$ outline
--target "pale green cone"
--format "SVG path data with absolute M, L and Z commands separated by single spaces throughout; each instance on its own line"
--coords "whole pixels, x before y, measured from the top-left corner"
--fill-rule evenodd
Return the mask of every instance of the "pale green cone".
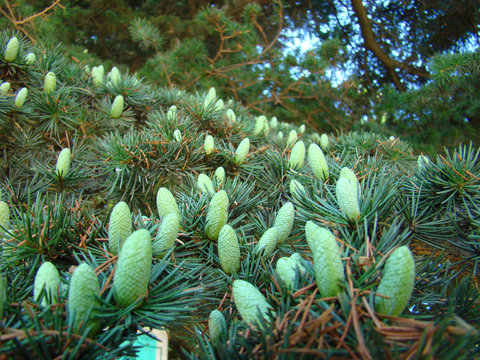
M 176 238 L 178 234 L 180 223 L 180 217 L 175 213 L 173 212 L 168 214 L 164 217 L 160 226 L 158 230 L 157 235 L 152 245 L 153 256 L 159 256 L 164 254 L 174 246 Z
M 215 171 L 214 175 L 217 181 L 218 186 L 219 185 L 222 185 L 225 181 L 225 172 L 224 168 L 220 166 Z
M 243 320 L 249 325 L 257 325 L 261 327 L 263 326 L 265 320 L 269 320 L 269 316 L 268 312 L 271 307 L 268 303 L 263 295 L 255 286 L 248 282 L 243 280 L 235 280 L 233 283 L 232 291 L 235 304 Z
M 340 249 L 333 234 L 327 229 L 315 225 L 312 221 L 308 221 L 305 227 L 305 231 L 307 242 L 312 252 L 315 275 L 318 288 L 322 297 L 331 297 L 336 296 L 341 290 L 341 284 L 345 282 L 345 277 L 344 270 L 341 258 Z
M 8 230 L 10 226 L 10 212 L 9 207 L 7 203 L 3 201 L 0 201 L 0 239 Z
M 121 80 L 121 74 L 118 68 L 114 66 L 111 70 L 107 76 L 107 80 L 108 80 L 114 85 L 118 85 L 118 84 Z
M 256 121 L 254 129 L 254 135 L 259 135 L 264 130 L 267 119 L 266 118 L 264 115 L 261 115 L 256 118 Z
M 44 90 L 46 94 L 51 94 L 54 92 L 56 85 L 56 77 L 55 73 L 51 72 L 49 72 L 45 75 L 44 82 Z
M 234 163 L 238 165 L 242 164 L 245 160 L 248 154 L 250 147 L 250 142 L 248 137 L 242 140 L 237 149 L 236 152 L 234 159 Z
M 132 231 L 132 215 L 128 205 L 122 201 L 115 205 L 111 213 L 109 221 L 108 240 L 109 250 L 113 255 L 117 255 L 123 244 L 126 239 L 131 235 Z
M 228 212 L 229 202 L 227 193 L 222 189 L 213 196 L 211 200 L 207 211 L 205 231 L 205 235 L 211 240 L 217 241 L 221 228 L 228 222 Z
M 210 87 L 208 92 L 204 101 L 204 109 L 208 108 L 214 102 L 216 98 L 216 90 L 214 87 Z
M 172 105 L 168 110 L 167 115 L 167 119 L 171 121 L 173 121 L 177 119 L 177 115 L 178 111 L 177 107 L 174 105 Z
M 327 134 L 322 134 L 320 137 L 320 144 L 321 148 L 326 152 L 329 147 L 329 139 Z
M 275 221 L 273 227 L 277 229 L 277 237 L 278 235 L 277 243 L 282 244 L 288 237 L 292 229 L 294 220 L 295 210 L 293 205 L 291 202 L 287 202 L 281 207 L 276 216 Z
M 210 314 L 208 323 L 209 325 L 209 331 L 210 339 L 213 343 L 218 342 L 221 338 L 222 334 L 226 334 L 227 331 L 227 327 L 224 315 L 218 310 L 213 310 Z
M 110 112 L 111 117 L 116 118 L 120 117 L 122 115 L 124 107 L 124 97 L 121 95 L 117 95 L 114 100 L 111 107 L 111 114 Z
M 214 194 L 215 192 L 212 181 L 211 180 L 208 176 L 202 173 L 198 175 L 197 184 L 199 188 L 202 192 L 207 193 Z
M 357 196 L 357 192 L 354 185 L 345 177 L 340 177 L 337 182 L 336 187 L 336 195 L 338 204 L 341 210 L 349 220 L 356 220 L 360 214 L 360 211 Z
M 221 99 L 219 99 L 219 100 L 215 102 L 215 107 L 214 105 L 215 111 L 219 111 L 224 109 L 224 101 Z
M 294 179 L 292 179 L 290 183 L 289 188 L 291 195 L 297 198 L 301 198 L 302 194 L 304 194 L 307 192 L 306 191 L 303 185 L 298 181 Z
M 328 179 L 329 173 L 329 168 L 327 162 L 323 153 L 320 147 L 313 143 L 309 145 L 308 152 L 308 161 L 315 177 L 320 180 L 324 181 Z
M 36 60 L 36 55 L 32 52 L 28 53 L 25 57 L 25 62 L 28 66 L 29 65 L 33 64 Z
M 10 83 L 8 82 L 3 82 L 0 86 L 0 96 L 2 96 L 6 94 L 7 94 L 10 89 Z
M 26 100 L 28 93 L 28 89 L 24 87 L 23 86 L 18 92 L 15 98 L 14 105 L 18 108 L 22 107 L 24 104 Z
M 104 79 L 104 66 L 102 65 L 97 66 L 99 67 L 95 66 L 92 69 L 92 76 L 94 84 L 97 85 L 97 86 L 102 84 Z
M 211 135 L 207 135 L 204 142 L 204 149 L 207 156 L 211 154 L 214 151 L 215 147 L 214 143 L 214 139 Z
M 305 132 L 306 128 L 307 127 L 303 124 L 299 126 L 298 131 L 299 134 L 303 134 Z
M 340 176 L 338 177 L 343 177 L 349 180 L 350 184 L 351 183 L 355 190 L 357 194 L 357 198 L 360 196 L 361 192 L 361 186 L 359 181 L 357 177 L 353 171 L 349 168 L 347 167 L 343 167 L 340 172 Z
M 57 290 L 60 284 L 60 276 L 58 271 L 56 267 L 50 262 L 44 262 L 37 271 L 34 282 L 34 300 L 38 301 L 43 290 L 44 295 L 43 295 L 41 303 L 44 306 L 58 303 Z
M 167 188 L 161 187 L 157 193 L 156 200 L 157 208 L 160 218 L 164 217 L 170 213 L 173 212 L 180 216 L 179 210 L 175 199 L 173 195 Z
M 293 147 L 290 156 L 289 160 L 289 164 L 290 168 L 298 170 L 302 167 L 303 167 L 305 156 L 305 147 L 304 143 L 300 139 Z
M 269 257 L 275 249 L 278 241 L 278 233 L 277 228 L 274 227 L 267 229 L 260 239 L 258 243 L 255 248 L 255 254 L 262 256 Z
M 227 224 L 222 227 L 219 233 L 218 238 L 218 253 L 220 261 L 220 265 L 225 273 L 230 275 L 238 271 L 240 267 L 240 249 L 237 237 L 234 230 L 231 226 Z
M 387 260 L 383 271 L 382 278 L 375 294 L 379 294 L 389 297 L 387 298 L 375 296 L 375 311 L 381 314 L 396 316 L 401 314 L 404 309 L 407 305 L 410 299 L 413 290 L 415 278 L 415 263 L 412 254 L 407 246 L 401 246 L 392 253 Z
M 236 116 L 235 112 L 231 109 L 227 109 L 226 113 L 225 114 L 226 118 L 231 122 L 235 123 L 236 121 Z
M 149 233 L 146 229 L 141 229 L 132 233 L 125 241 L 120 251 L 116 269 L 113 281 L 114 291 L 114 297 L 117 304 L 122 307 L 127 307 L 137 300 L 146 296 L 149 282 L 152 259 L 152 240 Z
M 87 263 L 81 263 L 76 269 L 72 276 L 70 283 L 68 295 L 68 307 L 69 323 L 75 333 L 78 331 L 82 323 L 87 322 L 86 326 L 91 328 L 89 334 L 90 336 L 96 333 L 100 327 L 100 321 L 95 318 L 96 311 L 91 309 L 101 306 L 98 298 L 100 295 L 100 288 L 97 276 L 92 268 Z M 87 316 L 90 311 L 90 316 L 87 321 Z
M 3 54 L 4 55 L 4 59 L 8 62 L 12 62 L 17 56 L 19 48 L 19 42 L 17 38 L 18 37 L 12 37 L 7 44 Z
M 175 140 L 175 141 L 180 142 L 182 141 L 182 135 L 179 129 L 176 129 L 173 134 L 173 136 Z
M 299 269 L 300 274 L 305 274 L 305 269 L 302 263 L 298 258 L 299 256 L 301 260 L 300 254 L 295 253 L 288 257 L 283 257 L 278 260 L 276 266 L 276 272 L 278 276 L 288 289 L 293 290 L 293 284 L 295 279 L 296 269 Z
M 280 131 L 277 133 L 277 137 L 278 141 L 282 142 L 283 140 L 283 133 L 284 132 Z
M 296 130 L 291 130 L 289 133 L 286 144 L 287 148 L 288 147 L 294 144 L 296 141 L 298 137 Z
M 69 148 L 65 148 L 64 147 L 58 156 L 57 160 L 55 174 L 60 178 L 64 178 L 67 174 L 70 168 L 71 160 L 71 152 Z
M 276 117 L 274 117 L 276 116 L 272 117 L 269 124 L 271 129 L 275 129 L 274 130 L 278 128 L 278 121 Z

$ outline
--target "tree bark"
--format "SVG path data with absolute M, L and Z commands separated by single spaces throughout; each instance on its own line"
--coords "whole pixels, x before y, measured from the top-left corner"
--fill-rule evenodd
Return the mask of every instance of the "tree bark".
M 373 53 L 383 65 L 398 91 L 405 91 L 405 86 L 401 81 L 395 69 L 402 69 L 413 75 L 424 77 L 430 77 L 429 73 L 419 68 L 393 59 L 386 53 L 382 49 L 377 42 L 376 42 L 371 23 L 365 8 L 363 5 L 362 0 L 350 0 L 356 15 L 358 18 L 362 36 L 364 38 L 365 48 L 373 52 Z

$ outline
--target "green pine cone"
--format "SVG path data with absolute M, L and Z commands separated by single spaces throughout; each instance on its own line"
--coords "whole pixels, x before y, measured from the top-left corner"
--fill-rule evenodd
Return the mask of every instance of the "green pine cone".
M 316 280 L 318 288 L 322 297 L 331 297 L 336 296 L 341 290 L 341 285 L 345 280 L 344 270 L 341 258 L 340 250 L 334 235 L 328 230 L 316 225 L 311 221 L 307 221 L 305 228 L 306 239 L 313 255 L 313 262 Z
M 263 295 L 255 286 L 248 282 L 243 280 L 234 280 L 232 290 L 235 304 L 243 320 L 249 325 L 259 325 L 261 328 L 265 320 L 269 320 L 269 316 L 268 312 L 271 307 L 268 303 Z
M 320 144 L 321 148 L 326 152 L 329 147 L 329 139 L 327 134 L 322 134 L 320 137 Z
M 214 151 L 215 147 L 214 143 L 214 139 L 211 135 L 207 135 L 204 142 L 204 149 L 207 156 L 211 154 Z
M 94 84 L 97 85 L 97 86 L 102 84 L 104 79 L 104 66 L 102 65 L 97 66 L 99 67 L 95 66 L 92 69 L 92 76 Z
M 346 167 L 345 167 L 341 169 L 339 177 L 343 177 L 347 178 L 352 185 L 354 187 L 357 194 L 357 199 L 361 193 L 361 186 L 359 181 L 355 174 L 350 168 Z
M 121 95 L 117 95 L 114 100 L 111 107 L 111 114 L 110 112 L 111 117 L 116 118 L 120 117 L 122 115 L 124 107 L 124 97 Z
M 109 222 L 108 237 L 108 243 L 110 252 L 114 255 L 117 255 L 123 244 L 126 239 L 131 235 L 132 231 L 132 215 L 130 211 L 129 207 L 125 202 L 121 201 L 115 205 L 111 213 Z
M 208 176 L 202 173 L 198 175 L 197 184 L 198 186 L 202 192 L 207 193 L 214 194 L 215 192 L 212 181 L 211 180 Z
M 18 92 L 15 98 L 14 105 L 18 108 L 22 107 L 25 102 L 26 98 L 28 94 L 28 89 L 24 87 L 23 86 Z
M 212 198 L 209 205 L 206 218 L 205 235 L 211 240 L 217 240 L 221 229 L 228 221 L 228 214 L 229 202 L 227 193 L 223 190 L 219 190 Z
M 50 94 L 54 92 L 56 85 L 56 77 L 55 73 L 51 72 L 49 72 L 45 75 L 44 82 L 44 90 L 46 94 Z
M 302 167 L 303 167 L 305 156 L 305 147 L 304 143 L 300 139 L 293 147 L 290 156 L 289 160 L 289 164 L 290 168 L 298 170 Z
M 10 218 L 10 212 L 9 207 L 7 203 L 3 201 L 0 201 L 0 238 L 4 235 L 9 228 Z
M 113 281 L 114 291 L 114 298 L 118 305 L 122 307 L 127 307 L 137 300 L 146 296 L 150 277 L 150 273 L 152 261 L 152 240 L 149 233 L 146 229 L 141 229 L 132 233 L 125 241 L 120 251 L 117 265 Z
M 275 249 L 278 241 L 278 233 L 277 228 L 274 227 L 267 229 L 260 239 L 258 243 L 255 248 L 255 254 L 261 256 L 269 257 Z
M 278 239 L 277 240 L 277 244 L 281 244 L 286 240 L 290 233 L 292 229 L 294 220 L 295 210 L 293 204 L 290 202 L 286 202 L 280 209 L 277 214 L 275 219 L 274 226 L 277 230 Z
M 227 327 L 224 315 L 218 310 L 213 310 L 210 314 L 208 323 L 209 325 L 209 332 L 211 341 L 214 343 L 219 341 L 222 335 L 222 334 L 226 334 L 227 330 Z
M 222 185 L 225 181 L 225 171 L 223 167 L 221 166 L 215 170 L 215 171 L 214 175 L 217 181 L 218 186 L 219 185 Z
M 236 121 L 236 116 L 235 112 L 231 109 L 230 108 L 226 110 L 225 117 L 231 122 L 235 123 Z
M 208 108 L 215 100 L 216 98 L 216 91 L 215 87 L 211 87 L 208 92 L 204 101 L 204 109 Z
M 58 302 L 57 295 L 57 289 L 60 284 L 60 276 L 58 271 L 55 266 L 50 262 L 44 262 L 37 271 L 34 282 L 34 300 L 38 301 L 44 288 L 44 295 L 41 303 L 44 307 L 48 304 L 55 304 Z
M 157 235 L 152 245 L 152 251 L 154 256 L 160 256 L 164 254 L 174 246 L 176 238 L 178 234 L 180 223 L 180 219 L 177 214 L 172 212 L 167 215 L 163 218 L 162 222 L 158 230 Z
M 121 74 L 118 68 L 114 66 L 111 70 L 107 76 L 107 80 L 108 80 L 114 85 L 118 85 L 118 84 L 121 80 Z
M 412 254 L 407 246 L 401 246 L 392 253 L 387 260 L 384 268 L 382 278 L 376 292 L 389 298 L 375 296 L 375 310 L 380 314 L 396 316 L 400 315 L 408 303 L 410 299 L 413 290 L 415 278 L 415 263 Z
M 27 65 L 31 65 L 32 64 L 36 61 L 36 57 L 35 53 L 31 52 L 29 53 L 25 56 L 25 62 Z
M 343 212 L 348 219 L 352 220 L 356 220 L 360 214 L 360 210 L 355 185 L 350 182 L 347 177 L 340 177 L 337 182 L 336 187 L 336 193 L 337 201 L 341 211 Z
M 315 177 L 323 181 L 327 180 L 329 175 L 329 168 L 327 162 L 323 153 L 320 147 L 312 142 L 308 149 L 308 161 Z
M 11 86 L 9 82 L 2 82 L 0 86 L 0 96 L 7 94 L 10 89 Z
M 237 148 L 236 153 L 234 159 L 234 163 L 238 165 L 242 164 L 245 160 L 248 154 L 250 147 L 250 142 L 248 137 L 242 140 Z
M 291 130 L 289 133 L 286 144 L 287 147 L 293 145 L 296 141 L 298 137 L 296 130 Z
M 300 254 L 294 253 L 289 257 L 283 257 L 278 260 L 276 266 L 276 272 L 278 276 L 288 289 L 293 290 L 293 285 L 295 278 L 296 268 L 298 267 L 300 273 L 303 274 L 305 273 L 305 268 L 303 265 L 303 259 Z
M 259 135 L 264 130 L 266 121 L 267 121 L 266 117 L 263 115 L 257 116 L 254 130 L 254 135 Z
M 219 233 L 218 238 L 218 253 L 220 261 L 220 264 L 224 272 L 229 275 L 238 271 L 240 267 L 240 249 L 237 237 L 234 230 L 231 226 L 227 224 L 222 227 Z
M 100 295 L 100 289 L 98 279 L 93 269 L 87 263 L 81 263 L 76 269 L 71 279 L 69 288 L 68 299 L 68 307 L 69 323 L 73 328 L 73 332 L 78 332 L 83 322 L 87 321 L 86 326 L 90 328 L 89 335 L 92 336 L 100 329 L 100 321 L 95 318 L 96 311 L 90 309 L 101 306 L 98 298 Z M 90 312 L 90 318 L 86 318 Z
M 69 148 L 65 148 L 64 147 L 58 156 L 57 160 L 55 174 L 60 178 L 64 178 L 67 174 L 70 168 L 71 160 L 71 152 Z
M 170 213 L 173 212 L 180 216 L 179 210 L 175 199 L 172 193 L 166 188 L 163 187 L 158 190 L 156 200 L 157 208 L 160 218 L 163 218 Z
M 10 62 L 12 62 L 17 56 L 19 48 L 19 42 L 17 38 L 18 37 L 11 37 L 3 53 L 5 61 Z
M 301 195 L 306 193 L 306 191 L 303 185 L 298 181 L 294 179 L 292 179 L 290 183 L 289 189 L 292 196 L 293 196 L 296 198 L 300 198 L 303 196 Z

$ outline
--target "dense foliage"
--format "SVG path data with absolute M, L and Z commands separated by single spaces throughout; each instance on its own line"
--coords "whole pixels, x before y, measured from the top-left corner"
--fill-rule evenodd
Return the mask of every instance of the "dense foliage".
M 461 145 L 431 157 L 416 157 L 408 143 L 371 132 L 348 132 L 324 135 L 254 112 L 235 100 L 218 97 L 213 88 L 196 91 L 154 86 L 145 80 L 97 63 L 87 67 L 63 57 L 61 47 L 37 48 L 17 33 L 5 32 L 0 35 L 0 69 L 3 82 L 0 86 L 0 245 L 0 357 L 109 359 L 135 353 L 132 345 L 139 329 L 166 328 L 170 336 L 170 358 L 363 358 L 367 359 L 416 358 L 464 359 L 477 357 L 480 334 L 478 275 L 480 212 L 480 150 L 472 145 Z M 399 302 L 389 308 L 389 299 Z
M 316 132 L 333 132 L 371 129 L 389 136 L 393 135 L 410 141 L 416 150 L 423 152 L 441 151 L 444 145 L 453 146 L 478 140 L 478 56 L 480 9 L 474 0 L 451 1 L 447 0 L 411 1 L 312 1 L 282 2 L 277 0 L 241 1 L 218 0 L 214 1 L 90 1 L 66 0 L 46 1 L 33 0 L 22 2 L 7 1 L 0 7 L 4 16 L 0 21 L 5 27 L 12 27 L 43 44 L 64 42 L 66 51 L 77 60 L 90 65 L 99 59 L 110 67 L 122 65 L 121 69 L 137 73 L 158 85 L 201 91 L 213 85 L 221 97 L 233 99 L 248 109 L 298 125 L 304 123 Z M 291 45 L 305 43 L 307 39 L 313 39 L 305 52 Z

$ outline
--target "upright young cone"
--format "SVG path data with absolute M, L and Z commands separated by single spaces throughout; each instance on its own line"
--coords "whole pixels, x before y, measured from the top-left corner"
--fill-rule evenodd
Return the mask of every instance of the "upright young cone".
M 36 61 L 36 57 L 35 53 L 31 52 L 29 53 L 25 56 L 25 62 L 27 65 L 31 65 L 32 64 Z
M 204 101 L 204 107 L 205 109 L 209 107 L 212 103 L 213 104 L 216 98 L 216 91 L 215 87 L 210 87 L 212 88 L 209 88 L 208 92 Z
M 25 102 L 26 99 L 28 94 L 28 89 L 24 87 L 23 86 L 18 92 L 15 98 L 14 105 L 18 108 L 22 107 Z
M 219 190 L 211 199 L 207 212 L 205 231 L 206 236 L 211 240 L 217 241 L 221 228 L 228 222 L 228 212 L 229 202 L 227 193 L 223 190 Z
M 302 275 L 305 271 L 305 267 L 303 266 L 300 254 L 295 253 L 288 257 L 283 257 L 278 260 L 276 266 L 276 271 L 277 275 L 285 285 L 288 289 L 292 290 L 296 272 L 297 267 Z
M 147 292 L 152 261 L 152 241 L 149 232 L 145 229 L 141 229 L 132 233 L 125 241 L 121 248 L 113 281 L 114 291 L 114 298 L 118 305 L 122 307 L 127 307 L 140 298 L 145 297 Z
M 197 184 L 198 186 L 202 192 L 207 193 L 214 194 L 215 192 L 212 181 L 211 180 L 208 176 L 202 173 L 198 175 Z
M 286 240 L 290 233 L 292 229 L 294 220 L 294 214 L 295 210 L 293 205 L 291 202 L 287 202 L 281 207 L 276 216 L 273 228 L 276 228 L 278 238 L 276 243 L 281 244 Z
M 4 59 L 8 62 L 12 62 L 17 56 L 19 48 L 19 42 L 16 36 L 10 38 L 9 42 L 8 42 L 3 54 L 4 55 Z
M 58 300 L 57 297 L 57 290 L 60 283 L 60 276 L 58 271 L 54 264 L 48 261 L 43 263 L 37 271 L 34 281 L 34 300 L 37 301 L 39 300 L 43 290 L 44 295 L 41 302 L 44 307 L 48 304 L 56 304 Z
M 375 301 L 375 310 L 380 314 L 396 316 L 402 313 L 409 301 L 413 290 L 415 278 L 415 263 L 412 254 L 407 246 L 401 246 L 394 251 L 387 260 L 384 268 L 382 278 L 376 292 Z M 383 297 L 378 295 L 383 295 Z
M 258 135 L 264 130 L 267 119 L 266 118 L 264 115 L 261 115 L 256 118 L 256 121 L 254 129 L 254 135 Z
M 286 144 L 287 147 L 293 145 L 296 141 L 298 137 L 296 130 L 291 130 L 289 133 Z
M 235 112 L 231 109 L 227 109 L 225 115 L 227 119 L 231 122 L 236 122 L 236 116 Z
M 273 227 L 266 230 L 260 239 L 258 243 L 255 248 L 255 253 L 262 256 L 269 257 L 275 249 L 278 241 L 278 233 L 277 228 Z
M 257 325 L 261 327 L 263 326 L 265 320 L 269 319 L 268 311 L 271 307 L 266 300 L 263 294 L 252 284 L 246 281 L 237 279 L 233 283 L 232 291 L 235 304 L 243 320 L 249 325 Z
M 354 184 L 353 184 L 345 177 L 340 177 L 337 182 L 336 187 L 336 195 L 338 204 L 341 210 L 349 220 L 353 220 L 357 219 L 360 214 L 360 210 L 357 195 L 357 191 Z
M 114 66 L 111 70 L 107 76 L 107 79 L 114 85 L 118 85 L 118 84 L 121 80 L 121 74 L 118 68 Z
M 329 175 L 329 168 L 327 162 L 323 153 L 320 147 L 313 143 L 309 145 L 308 152 L 308 161 L 315 177 L 323 181 L 327 180 Z
M 211 154 L 214 151 L 215 147 L 214 143 L 214 139 L 211 135 L 207 135 L 204 142 L 204 147 L 205 153 L 207 156 Z
M 65 148 L 64 147 L 58 156 L 57 160 L 55 174 L 60 178 L 64 178 L 67 174 L 70 168 L 71 160 L 71 152 L 69 148 Z
M 341 285 L 345 280 L 345 276 L 343 266 L 341 259 L 340 249 L 333 234 L 328 230 L 315 225 L 312 221 L 308 221 L 305 227 L 305 231 L 307 242 L 312 252 L 316 280 L 318 288 L 322 297 L 329 297 L 336 296 L 341 290 Z
M 113 255 L 117 255 L 123 244 L 126 239 L 131 235 L 132 231 L 132 215 L 128 205 L 122 201 L 115 205 L 111 213 L 109 223 L 108 238 L 109 250 Z
M 93 269 L 87 263 L 81 263 L 76 269 L 72 276 L 70 283 L 68 295 L 68 307 L 69 323 L 75 333 L 78 331 L 83 323 L 88 322 L 84 325 L 91 328 L 89 334 L 92 335 L 98 331 L 100 327 L 100 322 L 95 316 L 95 311 L 91 310 L 101 304 L 98 298 L 100 295 L 100 289 L 98 279 Z M 86 316 L 90 313 L 89 317 Z
M 236 151 L 236 154 L 234 158 L 234 163 L 238 165 L 242 164 L 245 160 L 248 154 L 250 147 L 250 142 L 248 137 L 242 140 L 239 145 Z
M 179 215 L 174 212 L 171 212 L 164 217 L 160 226 L 158 230 L 157 235 L 152 245 L 153 256 L 158 256 L 162 255 L 173 247 L 175 243 L 176 238 L 178 234 L 180 223 L 180 219 Z
M 111 107 L 111 114 L 110 112 L 111 117 L 116 118 L 120 117 L 122 115 L 124 107 L 124 99 L 122 95 L 117 95 L 114 100 Z
M 166 187 L 161 187 L 157 193 L 156 200 L 157 208 L 160 218 L 166 217 L 165 216 L 170 213 L 173 212 L 180 216 L 178 206 L 174 197 L 172 193 Z
M 298 170 L 299 169 L 303 166 L 304 162 L 305 154 L 305 147 L 304 143 L 300 139 L 293 147 L 290 156 L 289 160 L 289 164 L 290 168 Z
M 54 92 L 56 85 L 56 77 L 55 73 L 51 72 L 49 72 L 45 75 L 44 82 L 44 90 L 46 94 L 51 94 Z
M 177 108 L 175 105 L 172 105 L 168 110 L 167 115 L 167 119 L 171 121 L 175 121 L 177 118 L 178 109 Z
M 320 137 L 320 144 L 321 148 L 326 152 L 329 147 L 329 139 L 327 134 L 322 134 Z
M 0 96 L 2 96 L 6 94 L 7 94 L 10 89 L 10 83 L 8 82 L 3 82 L 2 84 L 1 82 L 0 89 Z
M 237 237 L 234 230 L 230 225 L 226 224 L 221 229 L 219 233 L 218 240 L 218 254 L 221 266 L 223 270 L 227 274 L 231 274 L 238 271 L 240 267 L 240 249 Z
M 218 342 L 221 338 L 222 334 L 226 334 L 227 328 L 225 318 L 223 314 L 218 310 L 213 310 L 210 314 L 208 323 L 209 325 L 209 330 L 210 340 L 214 343 Z
M 95 66 L 92 69 L 92 77 L 94 84 L 98 86 L 102 84 L 104 79 L 104 66 L 102 65 L 97 66 L 99 67 Z
M 214 175 L 217 181 L 218 186 L 219 185 L 222 185 L 225 181 L 225 172 L 224 168 L 220 166 L 215 171 Z
M 347 167 L 343 167 L 340 172 L 340 177 L 343 177 L 347 179 L 355 190 L 357 194 L 357 199 L 361 193 L 361 186 L 359 181 L 353 170 Z

